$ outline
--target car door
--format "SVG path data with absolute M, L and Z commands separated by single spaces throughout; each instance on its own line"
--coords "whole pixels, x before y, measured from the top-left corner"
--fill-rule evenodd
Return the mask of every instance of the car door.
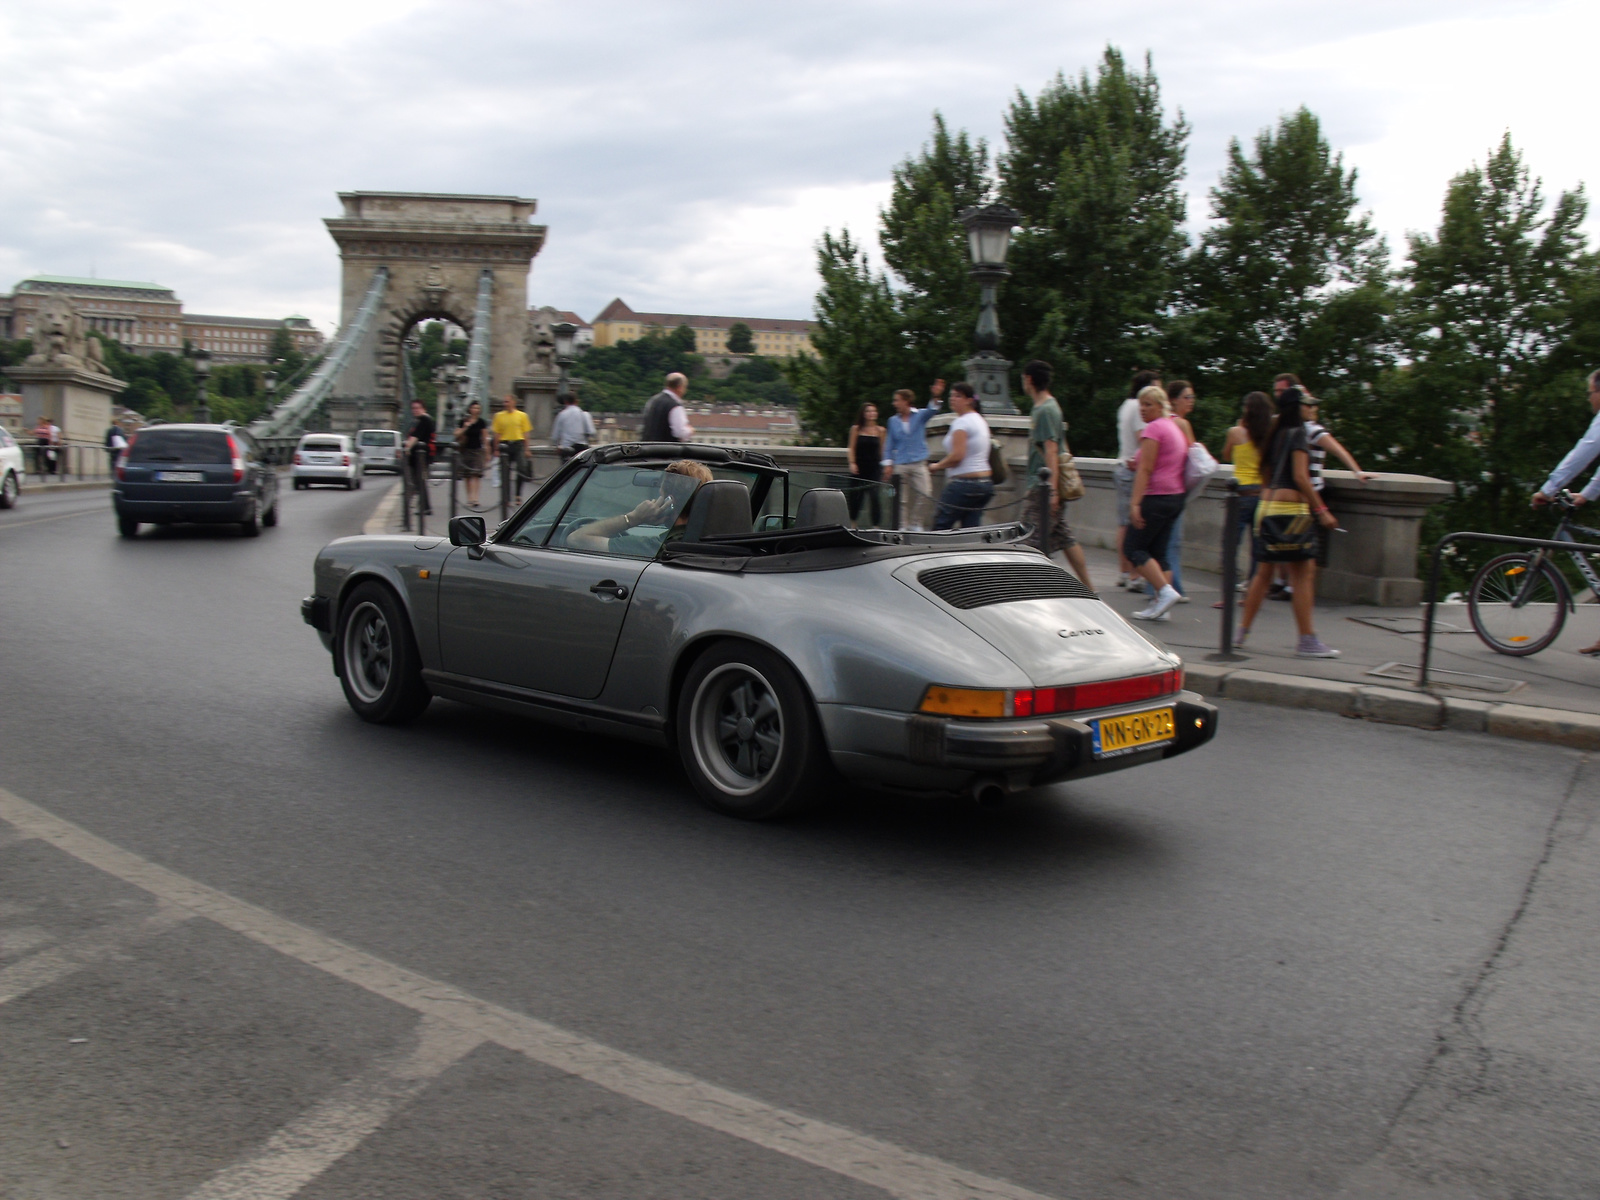
M 440 646 L 443 669 L 452 673 L 580 699 L 592 699 L 601 693 L 639 575 L 653 557 L 666 528 L 642 532 L 637 529 L 608 540 L 615 550 L 569 548 L 566 535 L 588 523 L 616 518 L 658 494 L 659 472 L 617 466 L 601 466 L 576 476 L 546 500 L 505 539 L 489 544 L 479 558 L 460 550 L 450 555 L 441 577 L 439 595 Z

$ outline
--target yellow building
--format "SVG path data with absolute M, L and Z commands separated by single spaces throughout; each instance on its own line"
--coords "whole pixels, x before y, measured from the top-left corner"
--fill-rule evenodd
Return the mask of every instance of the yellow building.
M 810 341 L 811 322 L 802 320 L 743 317 L 727 317 L 635 312 L 620 299 L 614 299 L 593 321 L 595 347 L 603 347 L 657 333 L 666 334 L 685 324 L 695 332 L 697 353 L 712 355 L 729 355 L 727 343 L 729 327 L 740 321 L 751 329 L 754 354 L 775 357 L 803 354 L 815 356 L 816 352 Z

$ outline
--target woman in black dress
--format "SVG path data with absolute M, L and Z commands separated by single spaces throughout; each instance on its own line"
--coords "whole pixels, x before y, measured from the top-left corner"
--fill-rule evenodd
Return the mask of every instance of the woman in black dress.
M 878 409 L 873 403 L 862 405 L 856 422 L 850 429 L 847 453 L 850 473 L 864 483 L 850 489 L 848 501 L 852 521 L 857 521 L 864 497 L 870 504 L 870 528 L 881 527 L 882 521 L 879 484 L 882 480 L 882 452 L 885 430 L 878 422 Z

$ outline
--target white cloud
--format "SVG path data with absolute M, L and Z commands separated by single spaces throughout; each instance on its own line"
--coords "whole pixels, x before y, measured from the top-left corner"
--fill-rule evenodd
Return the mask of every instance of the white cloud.
M 230 3 L 148 0 L 140 5 L 64 0 L 0 15 L 0 272 L 77 273 L 161 280 L 196 310 L 261 315 L 304 311 L 328 327 L 337 319 L 337 256 L 320 220 L 337 212 L 336 191 L 357 188 L 536 195 L 551 237 L 534 270 L 531 298 L 592 314 L 615 294 L 644 309 L 804 316 L 814 287 L 813 247 L 824 226 L 870 235 L 892 165 L 926 138 L 933 109 L 996 144 L 1011 95 L 1093 65 L 1108 42 L 1136 58 L 1151 50 L 1167 101 L 1191 119 L 1190 214 L 1199 223 L 1230 136 L 1245 139 L 1305 102 L 1360 171 L 1362 198 L 1397 247 L 1405 230 L 1433 225 L 1448 177 L 1482 157 L 1508 127 L 1553 192 L 1595 173 L 1583 50 L 1600 30 L 1600 9 L 1571 0 L 1519 4 L 1401 0 L 1286 6 L 1277 1 L 1035 4 L 1014 0 L 832 0 L 780 7 L 721 1 L 585 6 L 503 0 Z M 1578 66 L 1551 68 L 1561 47 L 1577 47 Z

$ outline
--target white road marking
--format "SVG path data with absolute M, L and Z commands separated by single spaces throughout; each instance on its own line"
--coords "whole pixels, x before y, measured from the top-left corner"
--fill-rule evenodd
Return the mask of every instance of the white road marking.
M 39 988 L 51 984 L 81 969 L 129 948 L 141 941 L 161 933 L 191 918 L 195 914 L 162 902 L 153 913 L 94 929 L 0 969 L 0 1005 Z
M 356 1147 L 422 1092 L 435 1078 L 486 1040 L 482 1036 L 453 1024 L 424 1015 L 418 1027 L 416 1044 L 410 1050 L 384 1057 L 273 1135 L 260 1151 L 228 1167 L 191 1193 L 186 1200 L 286 1200 Z
M 1048 1200 L 1041 1194 L 857 1132 L 772 1105 L 505 1008 L 345 944 L 164 868 L 102 839 L 0 788 L 0 818 L 101 870 L 294 959 L 539 1062 L 675 1116 L 867 1184 L 907 1200 Z

